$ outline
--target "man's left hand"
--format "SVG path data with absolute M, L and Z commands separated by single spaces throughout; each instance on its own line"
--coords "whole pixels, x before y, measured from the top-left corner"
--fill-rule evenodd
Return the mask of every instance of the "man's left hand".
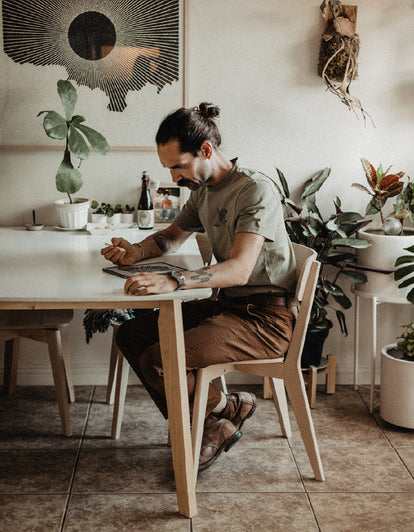
M 142 273 L 130 277 L 125 284 L 124 291 L 125 295 L 142 296 L 153 294 L 170 293 L 177 289 L 178 283 L 168 275 L 147 273 Z

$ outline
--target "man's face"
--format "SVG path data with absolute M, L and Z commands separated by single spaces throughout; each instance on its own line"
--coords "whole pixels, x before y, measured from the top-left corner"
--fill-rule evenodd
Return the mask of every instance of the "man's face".
M 207 184 L 211 176 L 211 164 L 210 159 L 205 157 L 202 148 L 197 157 L 187 152 L 181 152 L 178 140 L 173 139 L 164 144 L 158 145 L 157 149 L 159 158 L 161 163 L 165 168 L 169 168 L 173 182 L 180 186 L 186 186 L 192 190 L 196 190 L 201 186 Z

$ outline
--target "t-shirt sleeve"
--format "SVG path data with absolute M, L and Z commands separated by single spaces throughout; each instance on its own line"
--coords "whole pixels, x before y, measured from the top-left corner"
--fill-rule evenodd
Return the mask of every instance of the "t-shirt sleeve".
M 199 232 L 204 230 L 198 215 L 198 211 L 195 202 L 193 193 L 191 193 L 189 198 L 183 207 L 174 220 L 174 221 L 183 231 Z
M 239 213 L 237 219 L 235 233 L 246 232 L 255 233 L 265 237 L 266 240 L 275 241 L 280 230 L 285 231 L 283 215 L 283 209 L 275 187 L 269 180 L 260 179 L 252 181 L 241 191 L 237 200 L 237 209 Z

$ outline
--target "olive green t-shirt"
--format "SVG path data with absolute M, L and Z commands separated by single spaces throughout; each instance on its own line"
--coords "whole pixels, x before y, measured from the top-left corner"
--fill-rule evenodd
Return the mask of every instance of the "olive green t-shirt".
M 266 238 L 255 266 L 246 285 L 221 289 L 228 297 L 238 297 L 258 293 L 293 293 L 296 281 L 295 262 L 293 250 L 284 224 L 283 211 L 276 187 L 270 179 L 262 173 L 249 169 L 239 168 L 235 159 L 233 168 L 223 181 L 215 186 L 204 186 L 191 192 L 189 199 L 174 221 L 182 230 L 196 232 L 205 231 L 211 244 L 213 253 L 218 263 L 229 260 L 236 233 L 244 232 L 259 234 Z

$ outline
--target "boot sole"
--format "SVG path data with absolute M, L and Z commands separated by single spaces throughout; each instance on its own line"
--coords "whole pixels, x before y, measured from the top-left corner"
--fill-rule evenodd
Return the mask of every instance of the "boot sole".
M 242 437 L 243 433 L 238 429 L 231 437 L 224 441 L 216 453 L 209 461 L 202 465 L 199 465 L 198 470 L 200 471 L 204 470 L 212 465 L 219 456 L 224 452 L 228 452 L 231 447 Z

